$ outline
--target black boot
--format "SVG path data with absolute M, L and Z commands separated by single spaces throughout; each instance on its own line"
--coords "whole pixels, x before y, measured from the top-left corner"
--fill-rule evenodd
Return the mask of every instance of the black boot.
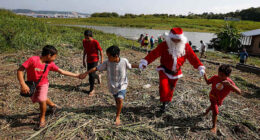
M 161 106 L 160 110 L 163 114 L 165 112 L 168 106 L 169 102 L 163 102 L 162 106 Z

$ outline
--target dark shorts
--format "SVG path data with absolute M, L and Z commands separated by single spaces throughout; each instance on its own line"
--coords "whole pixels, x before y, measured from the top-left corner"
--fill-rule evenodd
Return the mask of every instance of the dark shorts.
M 113 94 L 114 98 L 118 98 L 123 99 L 125 98 L 126 90 L 122 90 L 120 91 L 114 95 Z

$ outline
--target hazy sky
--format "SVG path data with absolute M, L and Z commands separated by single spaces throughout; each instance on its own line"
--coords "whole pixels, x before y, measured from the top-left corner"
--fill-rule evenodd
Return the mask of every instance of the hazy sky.
M 152 14 L 157 13 L 180 14 L 188 14 L 189 12 L 196 13 L 200 14 L 204 12 L 223 13 L 231 12 L 232 11 L 244 9 L 252 7 L 260 7 L 260 0 L 0 0 L 0 8 L 11 9 L 21 9 L 44 10 L 67 11 L 71 11 L 87 13 L 102 12 L 116 12 L 120 14 L 130 13 L 137 14 Z

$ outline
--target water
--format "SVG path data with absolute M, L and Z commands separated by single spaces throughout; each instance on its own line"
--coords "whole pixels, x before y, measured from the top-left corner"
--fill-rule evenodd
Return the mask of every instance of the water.
M 123 37 L 129 39 L 136 40 L 139 38 L 140 34 L 148 34 L 150 38 L 150 36 L 154 36 L 155 39 L 159 38 L 157 37 L 159 36 L 166 32 L 168 33 L 170 29 L 168 30 L 160 30 L 152 29 L 134 28 L 117 27 L 105 26 L 98 26 L 80 25 L 65 25 L 68 26 L 74 26 L 78 27 L 91 28 L 102 31 L 106 33 L 112 33 Z M 192 42 L 192 45 L 194 45 L 199 49 L 201 45 L 200 44 L 200 40 L 203 40 L 204 43 L 209 43 L 212 38 L 217 37 L 212 33 L 193 32 L 184 32 L 184 34 L 188 39 L 188 40 Z

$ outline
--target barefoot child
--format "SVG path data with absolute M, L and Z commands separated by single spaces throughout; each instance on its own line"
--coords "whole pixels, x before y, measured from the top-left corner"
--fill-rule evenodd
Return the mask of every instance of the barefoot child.
M 118 125 L 120 125 L 120 115 L 123 104 L 123 100 L 125 97 L 127 86 L 128 86 L 127 69 L 136 68 L 138 68 L 138 65 L 131 65 L 126 58 L 123 58 L 119 57 L 120 53 L 120 49 L 116 46 L 110 46 L 106 51 L 106 55 L 107 53 L 108 60 L 103 63 L 80 75 L 80 78 L 84 78 L 89 74 L 96 71 L 107 71 L 107 80 L 109 88 L 109 90 L 113 95 L 115 99 L 117 110 L 116 116 L 116 120 L 115 124 Z
M 36 88 L 36 91 L 31 98 L 31 99 L 33 103 L 38 102 L 40 106 L 40 119 L 39 128 L 41 128 L 45 126 L 45 119 L 46 107 L 47 105 L 54 110 L 55 109 L 59 107 L 51 101 L 47 96 L 48 90 L 49 85 L 47 76 L 49 71 L 53 71 L 58 72 L 61 74 L 68 76 L 79 78 L 79 74 L 75 74 L 67 71 L 65 71 L 56 66 L 54 62 L 53 62 L 56 58 L 58 52 L 57 52 L 56 48 L 50 45 L 46 45 L 42 50 L 42 55 L 40 56 L 33 56 L 31 57 L 22 64 L 19 68 L 17 72 L 17 76 L 20 84 L 21 86 L 21 92 L 24 93 L 29 93 L 29 87 L 27 86 L 23 77 L 24 75 L 24 70 L 28 71 L 27 72 L 27 80 L 36 82 L 40 79 L 41 75 L 42 77 L 39 83 Z M 46 66 L 46 70 L 43 74 L 43 72 Z
M 212 88 L 209 95 L 210 100 L 211 104 L 207 109 L 205 113 L 204 112 L 205 117 L 209 112 L 211 109 L 212 111 L 212 120 L 213 126 L 211 130 L 211 132 L 216 133 L 217 131 L 216 122 L 217 124 L 217 116 L 219 112 L 218 110 L 218 106 L 221 106 L 224 99 L 230 92 L 231 91 L 233 91 L 239 94 L 241 94 L 241 91 L 229 77 L 232 71 L 231 67 L 228 65 L 223 64 L 223 65 L 220 66 L 218 70 L 218 75 L 215 75 L 209 79 L 208 79 L 206 74 L 204 74 L 204 78 L 207 83 L 208 84 L 212 84 Z

